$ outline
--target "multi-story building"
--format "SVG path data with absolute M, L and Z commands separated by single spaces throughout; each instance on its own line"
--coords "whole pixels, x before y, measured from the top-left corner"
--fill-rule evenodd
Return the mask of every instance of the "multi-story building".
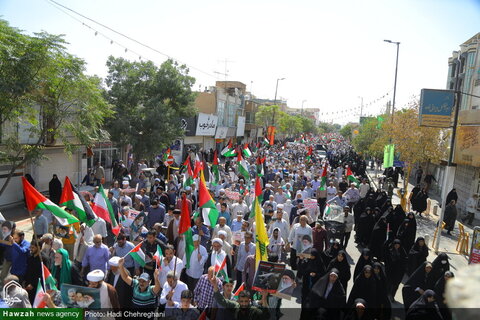
M 455 145 L 454 160 L 456 167 L 454 185 L 459 196 L 459 207 L 465 213 L 465 201 L 474 193 L 480 194 L 480 33 L 477 34 L 459 46 L 460 50 L 454 52 L 448 61 L 449 69 L 447 83 L 447 89 L 454 90 L 456 78 L 457 68 L 461 68 L 458 71 L 459 89 L 461 93 L 460 105 Z

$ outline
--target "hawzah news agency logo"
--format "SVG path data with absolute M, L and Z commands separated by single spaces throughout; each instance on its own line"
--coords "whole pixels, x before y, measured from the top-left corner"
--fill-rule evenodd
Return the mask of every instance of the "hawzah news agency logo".
M 9 289 L 12 287 L 17 287 L 21 289 L 22 287 L 20 284 L 13 280 L 10 280 L 3 288 L 3 292 L 2 290 L 3 295 L 3 299 L 5 303 L 9 306 L 12 306 L 13 304 L 21 302 L 21 301 L 17 296 L 11 297 L 8 292 L 12 290 Z

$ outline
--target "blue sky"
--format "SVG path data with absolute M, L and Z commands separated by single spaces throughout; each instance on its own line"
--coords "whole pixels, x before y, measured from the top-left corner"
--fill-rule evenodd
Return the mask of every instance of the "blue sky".
M 220 0 L 190 1 L 114 0 L 57 0 L 58 2 L 192 66 L 191 74 L 198 79 L 195 88 L 213 85 L 219 72 L 223 73 L 226 65 L 221 61 L 227 59 L 228 79 L 242 81 L 258 97 L 274 99 L 276 78 L 286 77 L 279 85 L 278 94 L 293 107 L 299 107 L 305 99 L 304 107 L 320 107 L 324 120 L 343 123 L 358 120 L 358 109 L 350 110 L 360 105 L 360 96 L 364 98 L 364 114 L 377 114 L 393 93 L 396 47 L 382 41 L 388 39 L 401 42 L 397 91 L 397 108 L 407 104 L 412 95 L 419 95 L 421 88 L 445 88 L 449 56 L 462 43 L 480 31 L 480 0 L 374 0 L 368 1 L 246 0 L 242 1 Z M 0 16 L 12 25 L 30 33 L 42 30 L 56 34 L 65 34 L 71 52 L 87 61 L 89 74 L 106 75 L 105 61 L 109 55 L 120 56 L 133 60 L 150 59 L 160 65 L 166 57 L 142 47 L 80 17 L 75 17 L 128 48 L 128 51 L 107 39 L 60 11 L 47 0 L 0 0 Z

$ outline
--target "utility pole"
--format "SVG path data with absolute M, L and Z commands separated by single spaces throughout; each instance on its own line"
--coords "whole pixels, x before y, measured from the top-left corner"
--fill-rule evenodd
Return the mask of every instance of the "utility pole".
M 398 64 L 399 52 L 399 48 L 400 42 L 396 42 L 389 40 L 384 40 L 385 42 L 394 44 L 397 46 L 396 59 L 395 77 L 394 84 L 393 100 L 392 109 L 392 113 L 391 120 L 393 124 L 394 111 L 395 111 L 396 92 L 397 80 Z
M 284 78 L 277 78 L 276 85 L 274 100 L 274 105 L 276 105 L 277 95 L 278 89 L 278 85 L 279 81 L 284 80 L 286 79 Z M 275 120 L 275 109 L 273 110 L 272 121 L 272 126 L 274 126 Z

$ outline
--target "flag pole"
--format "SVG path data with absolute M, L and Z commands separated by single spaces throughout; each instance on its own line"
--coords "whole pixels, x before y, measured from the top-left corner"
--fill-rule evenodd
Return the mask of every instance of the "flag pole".
M 41 261 L 41 267 L 42 279 L 44 289 L 45 293 L 47 290 L 45 281 L 44 272 L 44 268 L 43 270 L 44 266 L 43 261 Z M 41 260 L 41 258 L 39 259 Z
M 41 261 L 41 249 L 39 244 L 39 240 L 37 235 L 35 231 L 33 219 L 32 212 L 27 209 L 29 213 L 31 225 L 32 225 L 32 230 L 34 235 L 33 239 L 36 239 L 37 247 L 40 258 Z M 43 273 L 43 270 L 42 271 Z

